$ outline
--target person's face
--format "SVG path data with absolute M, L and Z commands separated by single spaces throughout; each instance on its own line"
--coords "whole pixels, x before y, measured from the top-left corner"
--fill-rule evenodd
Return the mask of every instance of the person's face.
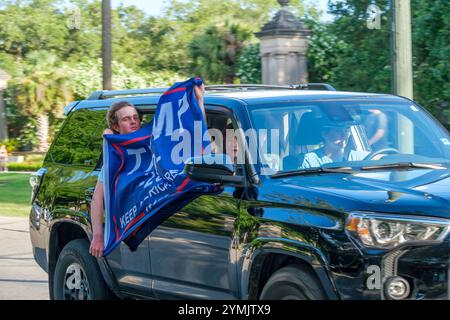
M 328 128 L 323 131 L 323 136 L 325 143 L 328 147 L 336 148 L 337 149 L 341 149 L 345 148 L 348 142 L 349 136 L 350 138 L 350 132 L 349 128 L 344 128 L 337 127 L 333 128 Z
M 113 129 L 117 131 L 121 134 L 128 134 L 136 131 L 140 129 L 141 125 L 139 116 L 135 108 L 130 106 L 126 106 L 128 107 L 121 108 L 116 114 L 118 121 L 118 123 L 113 126 Z
M 226 152 L 228 156 L 232 159 L 234 163 L 236 163 L 238 155 L 238 143 L 237 138 L 238 137 L 234 136 L 230 139 L 226 139 Z
M 225 153 L 230 157 L 232 161 L 236 164 L 238 155 L 238 142 L 237 137 L 234 130 L 232 126 L 227 126 L 227 127 L 223 132 L 223 138 L 225 143 L 224 148 L 225 146 Z

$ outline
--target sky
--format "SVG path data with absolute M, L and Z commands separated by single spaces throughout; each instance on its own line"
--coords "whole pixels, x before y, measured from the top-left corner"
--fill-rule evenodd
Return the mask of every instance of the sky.
M 128 5 L 134 5 L 147 13 L 151 15 L 157 15 L 160 13 L 163 6 L 166 1 L 164 0 L 111 0 L 113 8 L 121 4 Z M 322 20 L 327 21 L 331 20 L 331 16 L 326 13 L 328 0 L 314 0 L 319 10 L 323 11 Z

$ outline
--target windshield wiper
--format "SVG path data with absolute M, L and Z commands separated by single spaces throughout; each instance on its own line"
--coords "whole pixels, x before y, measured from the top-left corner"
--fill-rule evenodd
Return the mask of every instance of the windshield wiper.
M 418 163 L 408 162 L 401 162 L 399 163 L 385 164 L 369 166 L 364 166 L 359 169 L 362 170 L 368 170 L 389 169 L 398 169 L 409 168 L 430 169 L 445 169 L 447 168 L 439 164 Z
M 278 178 L 291 176 L 298 175 L 317 174 L 318 173 L 342 173 L 349 174 L 353 172 L 353 169 L 350 167 L 332 167 L 328 168 L 318 167 L 316 168 L 310 168 L 295 170 L 282 172 L 278 172 L 271 176 L 271 178 Z

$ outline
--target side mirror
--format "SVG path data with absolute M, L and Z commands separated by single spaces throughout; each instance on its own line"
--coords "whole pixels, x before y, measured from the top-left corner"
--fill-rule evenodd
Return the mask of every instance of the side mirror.
M 243 186 L 245 183 L 245 177 L 243 176 L 236 175 L 233 164 L 228 156 L 223 154 L 219 154 L 215 155 L 209 155 L 201 157 L 193 157 L 190 161 L 185 164 L 184 171 L 187 177 L 195 181 L 212 183 L 229 184 L 239 186 Z

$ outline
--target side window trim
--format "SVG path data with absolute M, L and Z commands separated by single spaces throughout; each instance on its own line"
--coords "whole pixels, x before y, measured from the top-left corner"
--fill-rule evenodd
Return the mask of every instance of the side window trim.
M 232 122 L 233 126 L 235 130 L 240 128 L 240 123 L 238 119 L 235 115 L 232 110 L 228 108 L 223 106 L 213 105 L 205 105 L 205 109 L 207 117 L 215 114 L 228 117 Z M 242 171 L 243 175 L 247 177 L 248 179 L 247 173 L 250 172 L 247 168 L 248 162 L 247 152 L 248 152 L 247 148 L 244 148 L 245 155 L 244 153 L 245 160 L 244 164 L 237 164 L 236 167 L 237 169 Z M 241 138 L 241 140 L 246 138 L 244 137 L 239 137 Z M 247 145 L 246 141 L 245 143 L 245 147 Z M 241 136 L 240 133 L 239 136 Z

